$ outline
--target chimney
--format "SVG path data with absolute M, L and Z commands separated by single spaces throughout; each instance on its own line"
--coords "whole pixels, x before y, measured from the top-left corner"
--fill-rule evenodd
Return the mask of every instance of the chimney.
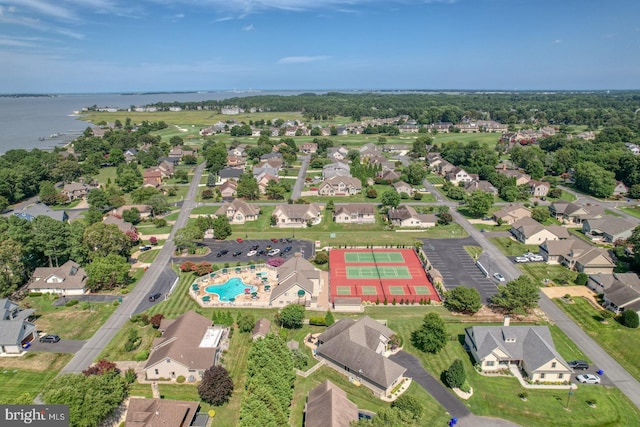
M 503 325 L 504 326 L 506 327 L 510 325 L 510 318 L 509 316 L 505 316 L 504 318 Z

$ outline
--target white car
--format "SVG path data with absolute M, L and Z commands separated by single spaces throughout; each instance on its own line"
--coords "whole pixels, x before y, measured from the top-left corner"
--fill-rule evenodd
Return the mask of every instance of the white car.
M 524 263 L 529 262 L 529 258 L 522 256 L 518 257 L 516 257 L 515 260 L 516 263 Z
M 493 277 L 500 282 L 505 282 L 506 279 L 505 278 L 502 274 L 498 273 L 494 273 Z
M 273 249 L 268 252 L 269 257 L 270 256 L 274 256 L 279 254 L 280 253 L 280 249 L 276 248 Z
M 580 383 L 595 384 L 599 384 L 601 380 L 599 379 L 601 378 L 596 375 L 590 374 L 582 374 L 576 376 L 576 380 L 580 382 Z
M 532 262 L 540 262 L 544 260 L 544 258 L 540 255 L 536 255 L 529 257 L 529 259 Z
M 257 251 L 256 250 L 252 250 L 250 251 L 245 255 L 249 256 L 253 256 L 257 254 Z

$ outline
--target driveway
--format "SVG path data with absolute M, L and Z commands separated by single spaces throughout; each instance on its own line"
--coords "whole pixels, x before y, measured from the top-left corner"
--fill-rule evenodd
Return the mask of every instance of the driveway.
M 452 417 L 456 417 L 459 420 L 457 426 L 468 427 L 472 426 L 503 427 L 516 427 L 519 425 L 508 421 L 495 418 L 477 416 L 472 414 L 468 407 L 455 396 L 451 391 L 424 369 L 416 357 L 404 351 L 401 351 L 388 358 L 407 369 L 405 375 L 411 378 L 438 401 L 448 412 Z
M 178 275 L 169 266 L 165 266 L 151 288 L 149 294 L 159 293 L 162 295 L 157 301 L 149 301 L 148 296 L 142 300 L 134 311 L 134 314 L 139 314 L 152 306 L 164 300 L 171 289 L 171 288 L 178 278 Z
M 422 239 L 423 245 L 423 250 L 433 266 L 441 273 L 446 289 L 449 290 L 459 286 L 463 286 L 476 288 L 479 292 L 483 303 L 487 302 L 488 298 L 495 294 L 497 290 L 496 284 L 489 280 L 476 265 L 474 261 L 464 248 L 464 246 L 481 246 L 471 237 L 463 239 Z
M 86 341 L 76 340 L 68 340 L 62 339 L 56 343 L 40 343 L 38 339 L 35 339 L 27 351 L 30 352 L 44 352 L 65 353 L 69 353 L 74 354 L 82 348 Z M 52 333 L 56 333 L 53 330 Z
M 266 250 L 267 246 L 271 246 L 272 249 L 280 249 L 280 253 L 274 257 L 280 257 L 287 259 L 293 257 L 295 253 L 301 252 L 306 259 L 310 258 L 314 256 L 315 250 L 314 245 L 311 241 L 305 240 L 293 240 L 290 242 L 283 241 L 273 242 L 270 240 L 258 240 L 248 239 L 241 242 L 234 240 L 217 241 L 213 240 L 205 241 L 203 244 L 210 248 L 210 254 L 203 256 L 196 256 L 176 257 L 172 258 L 175 263 L 181 263 L 185 261 L 199 262 L 206 261 L 216 264 L 228 263 L 233 264 L 238 262 L 245 263 L 252 261 L 256 262 L 260 259 L 266 261 L 272 257 L 266 255 L 260 255 L 246 256 L 252 246 L 259 245 L 258 250 Z M 219 257 L 216 255 L 222 250 L 227 250 L 227 253 Z M 291 246 L 291 251 L 284 252 L 284 248 Z M 241 255 L 233 256 L 235 251 L 240 251 Z

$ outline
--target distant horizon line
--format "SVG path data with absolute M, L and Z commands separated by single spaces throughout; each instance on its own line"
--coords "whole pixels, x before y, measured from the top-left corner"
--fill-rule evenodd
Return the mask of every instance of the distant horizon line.
M 411 89 L 407 88 L 403 89 L 357 89 L 355 88 L 349 89 L 258 89 L 248 88 L 250 89 L 220 89 L 198 90 L 169 90 L 147 91 L 109 91 L 87 92 L 22 92 L 0 93 L 0 97 L 41 97 L 60 96 L 65 95 L 70 96 L 93 95 L 121 95 L 125 96 L 146 95 L 171 94 L 214 93 L 235 93 L 239 94 L 273 92 L 293 92 L 310 93 L 319 92 L 323 93 L 336 92 L 377 93 L 418 93 L 422 92 L 437 93 L 559 93 L 570 93 L 635 92 L 640 91 L 640 89 L 468 89 L 456 89 L 452 88 L 440 89 Z

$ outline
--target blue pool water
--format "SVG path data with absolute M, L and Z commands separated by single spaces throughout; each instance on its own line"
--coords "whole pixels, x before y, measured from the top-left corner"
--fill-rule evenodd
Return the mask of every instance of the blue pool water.
M 229 301 L 230 298 L 237 298 L 237 296 L 245 294 L 245 289 L 250 287 L 251 291 L 249 292 L 254 292 L 258 289 L 254 286 L 245 284 L 241 278 L 235 277 L 230 279 L 223 284 L 219 285 L 211 285 L 206 287 L 205 290 L 208 293 L 218 294 L 220 301 Z

